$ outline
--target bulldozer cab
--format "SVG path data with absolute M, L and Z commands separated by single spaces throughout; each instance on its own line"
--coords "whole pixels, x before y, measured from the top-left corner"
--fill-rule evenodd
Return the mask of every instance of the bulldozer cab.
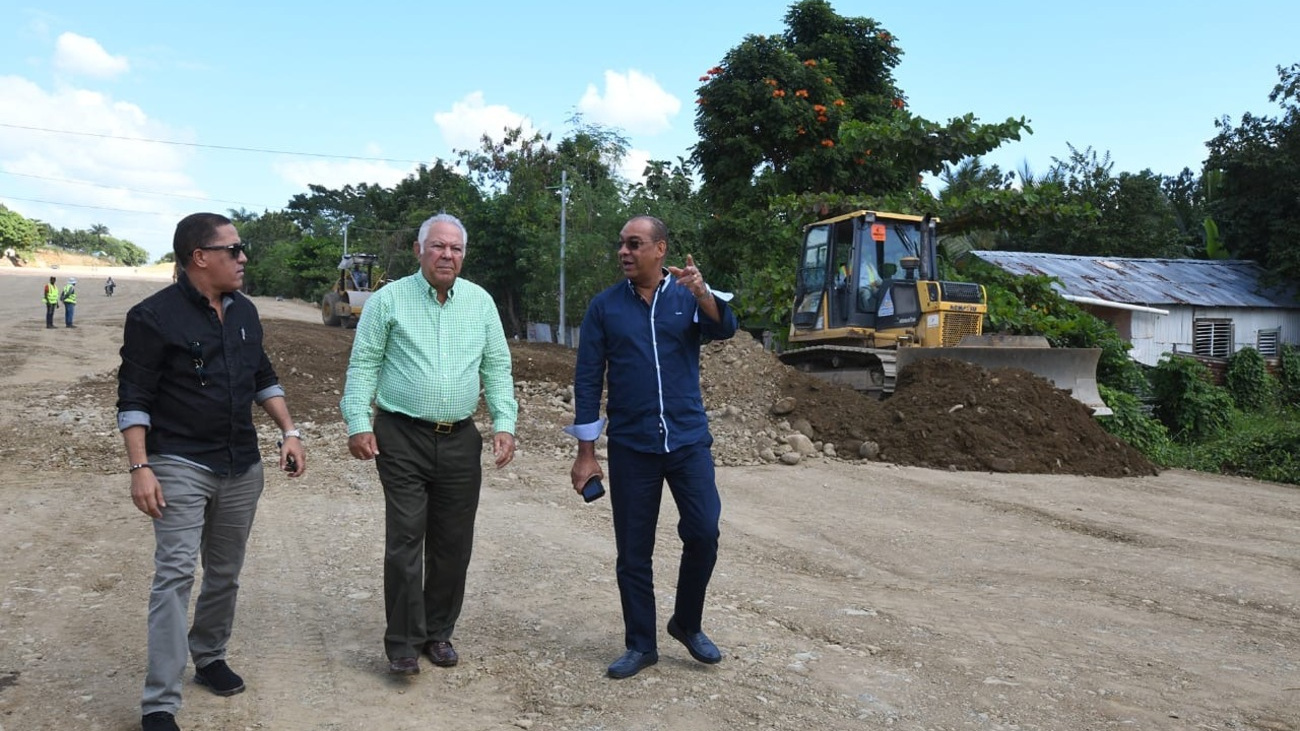
M 851 336 L 857 331 L 884 331 L 914 327 L 922 314 L 918 296 L 918 280 L 932 279 L 935 266 L 933 238 L 936 219 L 902 214 L 885 214 L 869 211 L 859 211 L 812 224 L 805 229 L 803 252 L 797 278 L 791 337 L 796 342 L 816 333 L 847 328 L 845 335 Z

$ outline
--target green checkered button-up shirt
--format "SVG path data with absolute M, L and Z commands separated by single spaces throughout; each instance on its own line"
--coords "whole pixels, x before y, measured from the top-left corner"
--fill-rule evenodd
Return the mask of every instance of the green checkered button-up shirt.
M 494 301 L 484 288 L 458 277 L 444 304 L 438 302 L 437 293 L 420 271 L 378 289 L 366 302 L 357 326 L 347 374 L 345 390 L 340 405 L 350 435 L 372 431 L 371 406 L 429 421 L 456 422 L 474 414 L 482 387 L 495 432 L 514 433 L 518 408 L 514 395 L 510 352 Z

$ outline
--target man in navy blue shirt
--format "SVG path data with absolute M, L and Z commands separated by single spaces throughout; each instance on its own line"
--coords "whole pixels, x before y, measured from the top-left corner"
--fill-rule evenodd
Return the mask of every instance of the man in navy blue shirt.
M 719 663 L 722 654 L 701 629 L 705 594 L 717 558 L 720 506 L 711 451 L 712 441 L 700 391 L 699 360 L 702 339 L 728 339 L 737 331 L 737 319 L 728 305 L 732 295 L 710 289 L 689 254 L 684 268 L 663 266 L 668 247 L 666 226 L 658 218 L 637 215 L 620 231 L 618 257 L 625 279 L 594 297 L 582 322 L 575 376 L 575 424 L 565 429 L 580 442 L 570 477 L 579 493 L 591 478 L 604 477 L 595 454 L 595 441 L 607 423 L 610 495 L 617 552 L 616 573 L 624 617 L 626 653 L 607 668 L 610 678 L 627 678 L 658 661 L 652 559 L 663 483 L 665 479 L 681 516 L 677 529 L 683 545 L 674 612 L 667 625 L 668 634 L 682 643 L 698 662 Z M 602 385 L 608 384 L 607 421 L 599 417 Z

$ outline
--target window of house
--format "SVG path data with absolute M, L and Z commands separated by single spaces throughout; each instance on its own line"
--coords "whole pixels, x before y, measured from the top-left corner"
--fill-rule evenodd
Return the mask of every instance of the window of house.
M 1227 358 L 1233 353 L 1233 324 L 1231 320 L 1221 319 L 1198 319 L 1194 321 L 1193 350 L 1194 354 L 1201 356 Z
M 1257 343 L 1256 348 L 1263 357 L 1270 358 L 1276 358 L 1279 354 L 1280 328 L 1274 328 L 1266 330 L 1259 330 L 1257 337 Z

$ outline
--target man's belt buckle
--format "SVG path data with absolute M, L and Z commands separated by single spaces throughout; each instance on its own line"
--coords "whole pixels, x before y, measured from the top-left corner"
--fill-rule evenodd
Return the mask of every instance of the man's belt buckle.
M 434 422 L 433 425 L 435 434 L 450 434 L 456 425 L 455 423 L 439 422 Z

